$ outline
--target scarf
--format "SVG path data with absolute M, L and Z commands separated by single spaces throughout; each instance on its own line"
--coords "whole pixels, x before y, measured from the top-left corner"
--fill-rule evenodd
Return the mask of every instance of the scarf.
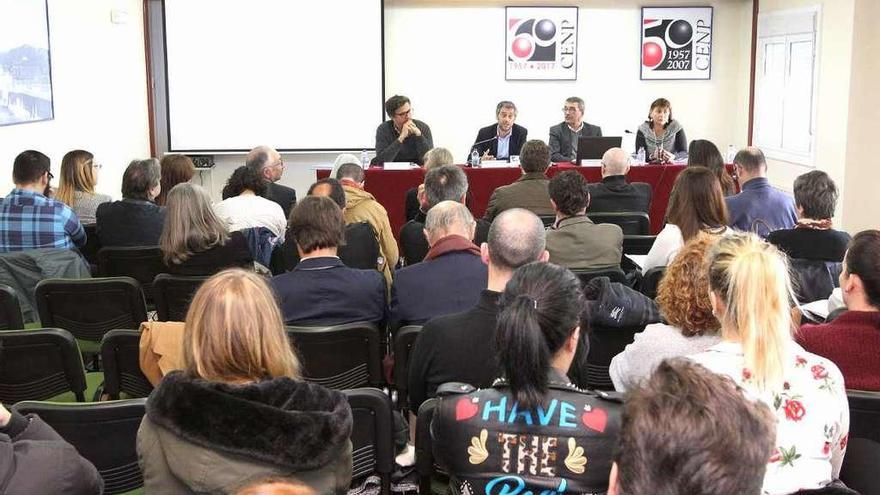
M 817 220 L 804 218 L 797 221 L 795 228 L 801 229 L 822 230 L 828 230 L 832 229 L 832 219 L 821 219 Z
M 646 146 L 646 156 L 649 158 L 660 145 L 665 150 L 674 152 L 674 147 L 675 137 L 682 128 L 678 121 L 672 120 L 667 124 L 666 131 L 660 139 L 654 134 L 653 125 L 650 121 L 643 122 L 638 129 L 645 138 Z
M 465 251 L 475 255 L 480 256 L 480 249 L 471 241 L 462 236 L 453 234 L 444 237 L 438 240 L 429 250 L 424 259 L 425 261 L 433 259 L 450 252 Z

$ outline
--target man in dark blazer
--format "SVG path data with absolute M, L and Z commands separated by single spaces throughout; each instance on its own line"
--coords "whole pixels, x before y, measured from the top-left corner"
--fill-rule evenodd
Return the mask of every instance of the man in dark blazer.
M 649 212 L 652 198 L 652 189 L 650 184 L 638 182 L 632 183 L 627 183 L 626 176 L 630 168 L 630 154 L 620 148 L 611 148 L 603 155 L 601 172 L 603 177 L 601 183 L 590 184 L 590 212 Z
M 551 162 L 572 162 L 576 160 L 578 141 L 578 137 L 602 136 L 601 128 L 587 123 L 583 121 L 585 105 L 583 99 L 576 97 L 566 98 L 563 110 L 564 114 L 564 122 L 551 127 L 549 133 L 549 145 L 551 152 Z
M 260 176 L 262 176 L 267 183 L 267 190 L 265 198 L 277 203 L 281 206 L 285 216 L 285 218 L 289 218 L 290 213 L 296 202 L 296 193 L 294 189 L 277 183 L 282 177 L 284 170 L 284 164 L 279 153 L 271 147 L 265 146 L 258 146 L 249 152 L 246 159 L 246 165 L 256 170 Z
M 519 155 L 522 145 L 527 141 L 527 129 L 514 123 L 517 115 L 516 105 L 510 101 L 501 101 L 496 107 L 496 117 L 497 123 L 481 128 L 470 151 L 476 150 L 481 156 L 481 160 L 508 160 L 511 155 Z M 471 158 L 470 153 L 466 160 L 470 162 Z
M 486 286 L 488 275 L 486 265 L 481 262 L 479 248 L 472 243 L 476 223 L 465 205 L 454 201 L 444 201 L 428 210 L 425 226 L 425 234 L 431 247 L 423 262 L 397 270 L 391 290 L 391 324 L 393 329 L 410 324 L 420 324 L 435 316 L 460 312 L 473 306 L 479 299 L 481 290 Z
M 523 208 L 531 211 L 539 216 L 554 216 L 555 212 L 551 204 L 548 189 L 549 180 L 545 173 L 550 164 L 550 150 L 544 142 L 539 140 L 530 140 L 523 146 L 520 157 L 520 167 L 523 174 L 515 183 L 499 187 L 493 192 L 489 200 L 484 220 L 491 223 L 498 214 L 510 208 Z
M 300 261 L 292 271 L 273 277 L 271 283 L 280 307 L 285 324 L 311 326 L 343 324 L 360 321 L 383 323 L 387 317 L 385 280 L 381 273 L 373 269 L 367 270 L 348 268 L 337 256 L 337 248 L 344 238 L 345 223 L 341 209 L 331 198 L 322 196 L 308 196 L 293 209 L 289 224 L 290 230 L 295 238 Z

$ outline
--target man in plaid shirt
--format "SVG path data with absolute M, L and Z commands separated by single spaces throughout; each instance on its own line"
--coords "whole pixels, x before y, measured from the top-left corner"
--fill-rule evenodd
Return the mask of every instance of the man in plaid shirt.
M 26 150 L 16 157 L 13 168 L 13 179 L 15 186 L 11 193 L 0 201 L 0 252 L 7 252 L 49 248 L 71 248 L 84 246 L 86 240 L 86 234 L 76 214 L 67 205 L 43 195 L 53 177 L 50 171 L 50 160 L 45 154 L 32 150 Z

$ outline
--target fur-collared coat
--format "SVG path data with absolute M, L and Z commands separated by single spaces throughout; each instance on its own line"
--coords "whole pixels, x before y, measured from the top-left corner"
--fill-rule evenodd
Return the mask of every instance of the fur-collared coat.
M 345 494 L 350 483 L 352 468 L 352 450 L 349 438 L 352 427 L 351 411 L 344 394 L 317 385 L 285 378 L 277 378 L 245 385 L 233 385 L 190 378 L 184 372 L 177 371 L 167 374 L 147 401 L 147 411 L 138 433 L 137 445 L 147 493 L 231 493 L 247 484 L 271 477 L 296 478 L 320 494 Z

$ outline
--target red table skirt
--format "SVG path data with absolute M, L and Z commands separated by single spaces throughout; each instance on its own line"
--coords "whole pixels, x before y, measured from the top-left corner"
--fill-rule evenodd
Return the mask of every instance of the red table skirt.
M 387 210 L 392 228 L 396 237 L 405 221 L 404 203 L 406 190 L 416 187 L 423 182 L 424 171 L 418 168 L 410 170 L 385 170 L 381 168 L 370 168 L 365 173 L 365 190 L 371 193 Z M 631 167 L 627 177 L 628 182 L 646 182 L 652 186 L 653 196 L 650 212 L 652 234 L 656 234 L 661 230 L 670 193 L 675 179 L 685 165 L 646 165 Z M 509 184 L 515 181 L 522 175 L 519 167 L 505 168 L 465 168 L 472 197 L 471 212 L 478 218 L 484 215 L 491 194 L 497 187 Z M 547 174 L 551 177 L 564 170 L 578 170 L 590 183 L 601 182 L 601 167 L 593 166 L 574 166 L 570 164 L 556 164 L 549 168 Z M 330 170 L 317 170 L 317 179 L 329 177 Z

